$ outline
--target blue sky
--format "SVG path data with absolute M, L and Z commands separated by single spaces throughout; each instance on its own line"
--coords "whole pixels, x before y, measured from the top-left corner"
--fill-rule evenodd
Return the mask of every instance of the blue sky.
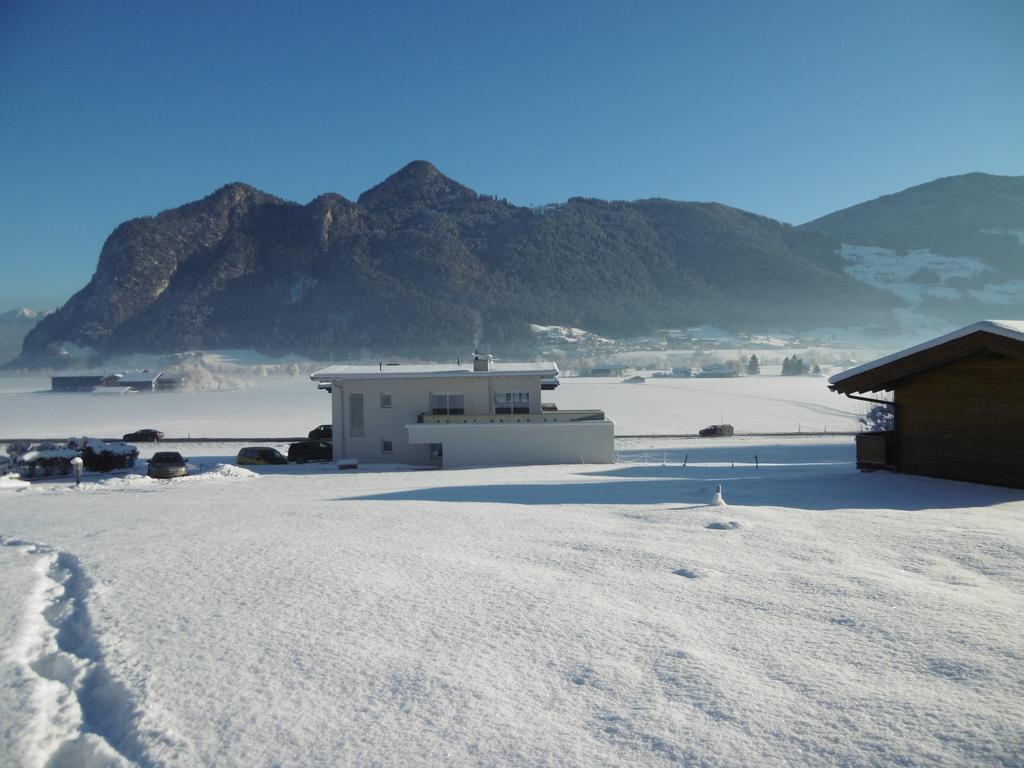
M 541 204 L 575 196 L 715 200 L 794 223 L 938 177 L 974 171 L 1024 175 L 1024 4 L 1020 0 L 843 2 L 682 2 L 351 3 L 187 2 L 1 2 L 0 15 L 0 307 L 58 305 L 89 281 L 105 238 L 118 223 L 200 198 L 228 181 L 245 181 L 273 194 L 303 203 L 328 190 L 353 198 L 412 159 L 427 159 L 461 183 L 519 204 Z

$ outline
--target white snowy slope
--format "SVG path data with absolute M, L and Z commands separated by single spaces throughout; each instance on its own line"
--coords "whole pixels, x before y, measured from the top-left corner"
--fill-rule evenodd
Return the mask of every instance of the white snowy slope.
M 8 541 L 47 542 L 45 551 L 1 551 L 5 655 L 47 636 L 42 611 L 83 674 L 68 679 L 83 714 L 77 733 L 57 716 L 35 721 L 51 740 L 1 741 L 0 764 L 38 765 L 84 741 L 141 766 L 692 765 L 722 766 L 927 765 L 1019 765 L 1024 743 L 1024 492 L 853 469 L 851 440 L 737 440 L 627 442 L 619 465 L 504 468 L 449 471 L 326 471 L 309 465 L 251 474 L 235 468 L 169 482 L 127 477 L 84 485 L 38 484 L 28 491 L 0 492 L 0 531 Z M 5 666 L 0 713 L 18 712 L 25 691 Z M 707 506 L 718 483 L 728 506 Z M 29 564 L 33 558 L 52 558 L 56 571 Z M 52 607 L 73 594 L 75 612 Z M 12 594 L 41 596 L 14 602 Z
M 91 393 L 55 393 L 48 391 L 50 381 L 41 377 L 0 378 L 0 438 L 57 438 L 73 436 L 117 437 L 140 428 L 158 428 L 169 437 L 304 437 L 315 425 L 331 422 L 330 397 L 305 378 L 277 377 L 251 378 L 248 386 L 236 391 L 178 392 L 105 396 Z M 742 432 L 848 431 L 858 429 L 857 418 L 863 411 L 861 404 L 830 392 L 824 378 L 761 375 L 731 379 L 650 379 L 643 385 L 624 384 L 618 379 L 563 378 L 557 390 L 544 393 L 544 399 L 563 409 L 601 408 L 616 422 L 616 434 L 691 434 L 710 423 L 729 422 Z
M 971 277 L 985 271 L 987 267 L 980 260 L 968 257 L 950 257 L 935 253 L 927 249 L 914 249 L 902 254 L 892 250 L 873 246 L 855 245 L 843 243 L 841 249 L 841 257 L 845 263 L 844 271 L 856 279 L 882 289 L 889 290 L 912 302 L 917 302 L 928 296 L 958 299 L 960 291 L 941 285 L 953 277 Z M 926 270 L 939 284 L 933 285 L 915 282 L 913 277 L 922 270 Z

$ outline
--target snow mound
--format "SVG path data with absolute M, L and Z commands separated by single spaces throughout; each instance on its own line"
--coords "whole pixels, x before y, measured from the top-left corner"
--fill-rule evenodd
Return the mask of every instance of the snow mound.
M 705 526 L 706 529 L 717 530 L 733 530 L 742 528 L 744 526 L 741 522 L 733 520 L 734 521 L 714 521 L 708 522 Z
M 252 471 L 232 464 L 219 464 L 213 469 L 196 474 L 192 474 L 183 479 L 188 479 L 194 481 L 213 481 L 223 479 L 246 479 L 258 477 L 258 473 Z
M 18 478 L 14 473 L 0 476 L 0 491 L 22 491 L 31 487 L 31 484 Z
M 143 474 L 137 474 L 133 473 L 121 476 L 108 478 L 89 483 L 83 483 L 81 488 L 86 490 L 90 489 L 101 490 L 113 490 L 137 488 L 141 486 L 152 485 L 158 482 Z

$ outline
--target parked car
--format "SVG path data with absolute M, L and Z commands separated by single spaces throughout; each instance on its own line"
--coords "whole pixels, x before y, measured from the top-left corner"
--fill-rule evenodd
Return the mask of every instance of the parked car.
M 141 429 L 131 433 L 124 434 L 122 440 L 126 442 L 156 442 L 164 438 L 164 433 L 155 429 Z
M 163 479 L 182 477 L 188 475 L 186 460 L 177 452 L 156 452 L 149 461 L 147 475 L 152 478 Z
M 329 442 L 318 440 L 310 440 L 291 443 L 288 449 L 288 461 L 298 463 L 304 463 L 308 461 L 320 461 L 329 462 L 333 460 L 333 445 Z
M 700 430 L 698 434 L 702 437 L 723 436 L 734 436 L 734 427 L 730 424 L 719 424 L 717 425 L 712 425 Z
M 236 458 L 237 465 L 279 465 L 288 463 L 288 459 L 277 450 L 270 447 L 257 446 L 259 447 L 245 447 L 240 450 Z
M 324 440 L 329 441 L 333 439 L 333 429 L 332 424 L 323 424 L 310 431 L 308 435 L 309 440 Z

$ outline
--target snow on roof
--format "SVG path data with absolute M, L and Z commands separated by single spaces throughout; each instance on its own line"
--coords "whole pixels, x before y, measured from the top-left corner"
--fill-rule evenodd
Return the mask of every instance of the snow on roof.
M 1024 342 L 1024 320 L 982 320 L 926 342 L 855 367 L 831 376 L 827 382 L 832 385 L 907 357 L 977 332 L 987 332 Z
M 162 372 L 138 371 L 137 372 L 127 373 L 121 376 L 118 383 L 122 385 L 126 385 L 136 383 L 151 383 L 162 376 Z
M 537 375 L 546 378 L 558 377 L 559 372 L 557 365 L 549 362 L 523 363 L 490 363 L 490 369 L 486 371 L 473 371 L 473 362 L 470 360 L 464 363 L 452 364 L 433 363 L 429 364 L 338 365 L 328 367 L 312 373 L 310 378 L 315 381 L 328 381 L 334 379 L 414 378 L 423 378 L 483 376 Z

